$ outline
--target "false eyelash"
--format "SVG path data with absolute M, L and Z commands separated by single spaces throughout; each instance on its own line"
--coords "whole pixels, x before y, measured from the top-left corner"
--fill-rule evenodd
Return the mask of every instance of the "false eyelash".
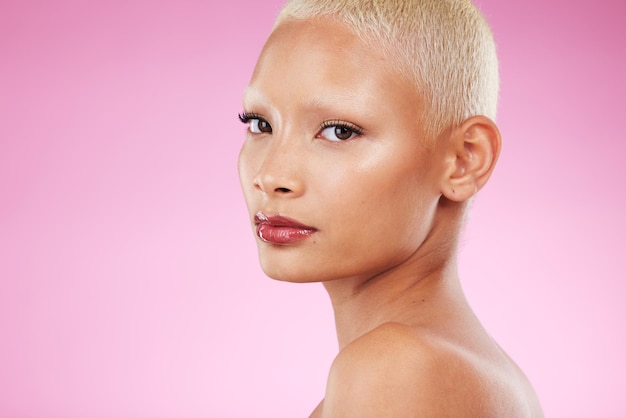
M 353 132 L 358 135 L 363 135 L 363 129 L 357 125 L 352 123 L 340 120 L 330 120 L 322 123 L 320 130 L 323 130 L 330 127 L 338 127 L 349 130 Z
M 237 116 L 238 116 L 241 123 L 247 123 L 251 121 L 249 120 L 255 119 L 255 116 L 258 116 L 251 113 L 248 113 L 244 111 L 244 112 L 239 113 Z
M 244 111 L 238 114 L 238 116 L 239 120 L 243 123 L 247 123 L 255 119 L 266 120 L 261 115 L 254 113 L 248 113 Z

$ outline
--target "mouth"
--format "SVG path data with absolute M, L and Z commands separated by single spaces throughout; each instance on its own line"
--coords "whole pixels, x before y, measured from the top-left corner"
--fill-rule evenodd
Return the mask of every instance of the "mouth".
M 302 224 L 290 218 L 280 215 L 276 215 L 268 216 L 261 212 L 258 212 L 253 219 L 256 226 L 256 235 L 261 241 L 272 244 L 285 245 L 296 243 L 306 239 L 318 231 L 316 228 Z

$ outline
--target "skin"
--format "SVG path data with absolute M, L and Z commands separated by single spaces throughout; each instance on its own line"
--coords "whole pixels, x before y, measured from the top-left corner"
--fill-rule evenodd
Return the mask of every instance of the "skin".
M 325 397 L 310 417 L 486 417 L 542 417 L 535 393 L 521 371 L 486 333 L 462 294 L 456 267 L 456 243 L 467 201 L 487 182 L 500 150 L 500 134 L 494 122 L 479 115 L 441 133 L 435 140 L 424 137 L 421 121 L 424 105 L 413 84 L 399 75 L 380 53 L 366 45 L 339 23 L 329 18 L 302 22 L 286 21 L 272 33 L 260 56 L 243 101 L 244 112 L 253 114 L 239 160 L 240 179 L 253 226 L 256 212 L 285 215 L 317 230 L 304 241 L 280 246 L 257 239 L 260 262 L 267 276 L 290 282 L 322 282 L 332 300 L 340 349 L 329 373 Z M 350 123 L 355 132 L 330 126 L 338 121 Z M 339 142 L 335 134 L 351 137 Z

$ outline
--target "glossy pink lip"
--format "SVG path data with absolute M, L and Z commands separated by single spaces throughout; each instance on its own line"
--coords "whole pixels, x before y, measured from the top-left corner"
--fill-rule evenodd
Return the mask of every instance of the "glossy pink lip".
M 256 234 L 262 241 L 273 244 L 285 245 L 300 242 L 316 232 L 317 229 L 300 223 L 287 217 L 280 215 L 276 215 L 268 216 L 261 212 L 255 215 L 254 219 L 256 227 Z

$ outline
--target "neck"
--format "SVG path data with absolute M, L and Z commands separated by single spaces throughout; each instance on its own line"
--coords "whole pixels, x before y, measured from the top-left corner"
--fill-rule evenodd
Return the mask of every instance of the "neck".
M 445 329 L 447 321 L 459 315 L 470 316 L 471 311 L 461 289 L 456 264 L 456 239 L 460 229 L 464 211 L 463 206 L 443 200 L 439 208 L 439 217 L 434 221 L 430 233 L 420 247 L 406 259 L 382 272 L 372 276 L 345 278 L 324 283 L 334 310 L 337 334 L 340 350 L 358 338 L 387 322 L 394 322 L 412 326 Z
M 345 279 L 324 283 L 333 305 L 338 341 L 340 350 L 361 336 L 387 322 L 395 322 L 413 326 L 430 326 L 437 316 L 463 304 L 465 300 L 459 283 L 455 259 L 451 257 L 447 262 L 427 269 L 419 268 L 419 264 L 412 260 L 367 280 Z

